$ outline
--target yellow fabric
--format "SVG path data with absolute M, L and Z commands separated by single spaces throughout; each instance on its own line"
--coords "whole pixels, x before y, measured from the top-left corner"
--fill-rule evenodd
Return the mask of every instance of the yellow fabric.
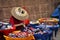
M 35 40 L 34 36 L 32 35 L 28 37 L 22 38 L 12 38 L 4 35 L 5 39 L 8 40 Z

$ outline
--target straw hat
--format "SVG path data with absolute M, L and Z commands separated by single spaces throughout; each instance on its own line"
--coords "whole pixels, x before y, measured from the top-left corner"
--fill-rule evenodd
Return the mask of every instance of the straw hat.
M 23 20 L 27 19 L 29 15 L 28 14 L 26 10 L 20 7 L 15 7 L 13 8 L 12 8 L 11 12 L 12 16 L 19 20 Z

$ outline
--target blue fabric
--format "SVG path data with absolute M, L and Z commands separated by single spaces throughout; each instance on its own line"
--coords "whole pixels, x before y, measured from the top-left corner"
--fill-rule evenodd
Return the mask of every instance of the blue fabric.
M 53 31 L 51 32 L 55 31 L 55 37 L 56 37 L 58 30 L 59 26 L 58 28 L 56 24 L 55 27 L 50 27 L 49 29 Z M 53 37 L 53 32 L 52 35 Z
M 45 34 L 34 34 L 34 36 L 36 40 L 41 40 L 39 39 L 44 40 L 48 40 L 46 39 L 50 40 L 51 40 L 51 39 L 53 35 L 53 31 L 56 31 L 57 33 L 58 27 L 57 26 L 59 25 L 55 25 L 55 27 L 47 27 L 51 30 L 47 30 L 44 28 L 46 30 L 42 30 L 48 32 Z M 41 28 L 41 25 L 34 24 L 30 24 L 31 27 L 36 28 Z M 42 25 L 42 27 L 43 27 L 43 26 Z
M 46 35 L 40 34 L 34 34 L 34 36 L 36 40 L 40 39 L 43 40 L 47 40 L 46 37 Z
M 30 27 L 32 27 L 36 29 L 39 27 L 35 27 L 39 25 L 37 24 L 30 24 Z
M 43 40 L 48 40 L 46 39 L 51 40 L 52 34 L 52 33 L 49 34 L 47 33 L 43 34 L 34 34 L 34 36 L 36 40 L 40 39 Z
M 57 7 L 52 14 L 52 16 L 55 16 L 53 17 L 58 16 L 59 16 L 59 9 Z
M 59 11 L 60 11 L 58 6 L 53 12 L 51 16 L 59 16 Z

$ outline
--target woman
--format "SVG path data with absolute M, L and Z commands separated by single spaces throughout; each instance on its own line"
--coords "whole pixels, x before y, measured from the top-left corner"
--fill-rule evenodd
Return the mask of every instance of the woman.
M 17 30 L 19 27 L 20 29 L 24 28 L 24 26 L 29 24 L 28 16 L 29 16 L 27 12 L 25 12 L 27 11 L 20 7 L 14 7 L 11 12 L 12 12 L 12 17 L 10 19 L 10 24 L 11 22 L 12 26 L 15 26 Z M 20 26 L 23 25 L 22 27 Z

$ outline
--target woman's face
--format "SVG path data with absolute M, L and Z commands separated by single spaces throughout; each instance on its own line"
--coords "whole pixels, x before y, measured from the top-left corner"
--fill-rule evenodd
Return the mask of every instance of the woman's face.
M 21 16 L 26 14 L 27 12 L 23 9 L 19 8 L 18 7 L 15 11 L 18 16 Z

